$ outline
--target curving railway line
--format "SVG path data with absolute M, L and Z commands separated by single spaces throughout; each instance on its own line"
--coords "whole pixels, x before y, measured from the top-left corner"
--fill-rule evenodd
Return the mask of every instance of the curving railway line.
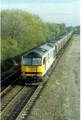
M 53 65 L 49 70 L 45 76 L 44 82 L 39 84 L 40 85 L 26 86 L 28 87 L 23 86 L 22 82 L 23 81 L 19 82 L 20 81 L 20 77 L 19 76 L 21 75 L 17 74 L 19 73 L 11 75 L 11 78 L 9 80 L 11 79 L 11 82 L 14 81 L 13 83 L 9 84 L 9 86 L 7 86 L 7 88 L 3 91 L 2 91 L 1 95 L 2 101 L 1 105 L 2 103 L 1 112 L 1 119 L 4 120 L 23 120 L 21 119 L 25 120 L 25 118 L 27 118 L 29 114 L 31 111 L 31 110 L 35 103 L 41 93 L 47 82 L 50 77 L 51 74 L 55 67 L 58 62 L 58 61 L 63 53 L 65 48 L 66 48 L 67 44 L 68 46 L 69 40 L 68 42 L 59 54 L 58 58 L 56 60 Z

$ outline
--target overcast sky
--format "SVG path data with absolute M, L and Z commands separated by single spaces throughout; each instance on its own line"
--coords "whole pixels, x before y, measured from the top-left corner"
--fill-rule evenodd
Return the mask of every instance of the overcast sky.
M 75 26 L 80 25 L 80 0 L 2 0 L 1 3 L 1 8 L 4 9 L 13 9 L 13 8 L 17 9 L 21 9 L 29 12 L 35 14 L 39 15 L 43 20 L 43 21 L 48 22 L 60 23 L 64 23 L 68 26 L 72 26 L 70 25 Z

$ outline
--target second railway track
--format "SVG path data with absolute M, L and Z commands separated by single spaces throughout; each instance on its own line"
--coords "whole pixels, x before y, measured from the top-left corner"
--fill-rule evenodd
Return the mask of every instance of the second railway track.
M 5 108 L 6 109 L 2 110 L 1 116 L 2 120 L 11 120 L 14 119 L 12 120 L 16 119 L 16 118 L 22 109 L 25 105 L 27 101 L 31 96 L 35 90 L 36 90 L 37 86 L 32 86 L 34 87 L 24 87 L 13 99 Z
M 18 68 L 18 69 L 8 76 L 3 80 L 1 80 L 1 91 L 2 91 L 6 88 L 14 81 L 16 80 L 14 79 L 16 79 L 21 75 L 20 68 Z

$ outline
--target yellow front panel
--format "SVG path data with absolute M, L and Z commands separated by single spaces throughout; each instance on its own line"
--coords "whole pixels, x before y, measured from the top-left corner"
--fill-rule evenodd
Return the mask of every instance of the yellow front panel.
M 22 72 L 42 72 L 42 66 L 22 66 Z
M 33 72 L 31 73 L 36 72 L 42 72 L 43 71 L 43 67 L 41 66 L 22 66 L 21 68 L 22 72 L 26 72 L 26 73 L 29 72 Z M 22 75 L 30 76 L 34 76 L 36 74 L 24 74 L 22 73 Z M 37 76 L 42 76 L 42 73 L 38 73 L 40 74 L 37 74 Z

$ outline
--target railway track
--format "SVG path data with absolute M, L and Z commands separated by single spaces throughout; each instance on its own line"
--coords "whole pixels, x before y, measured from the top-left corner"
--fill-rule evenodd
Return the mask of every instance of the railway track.
M 20 68 L 18 68 L 18 69 L 8 76 L 3 80 L 1 80 L 1 91 L 3 91 L 5 89 L 14 81 L 21 75 Z
M 24 87 L 13 99 L 5 108 L 6 109 L 2 110 L 1 116 L 2 120 L 11 120 L 14 119 L 12 120 L 16 119 L 16 118 L 22 109 L 25 105 L 27 101 L 31 96 L 38 86 L 35 86 L 31 87 Z
M 2 73 L 1 76 L 2 81 L 4 81 L 5 78 L 9 76 L 20 67 L 20 62 L 19 64 L 10 68 L 9 70 Z
M 16 86 L 14 85 L 20 84 L 19 82 L 18 84 L 20 77 L 18 77 L 18 78 L 14 80 L 11 84 L 2 91 L 0 95 L 1 97 L 2 98 Z M 21 81 L 20 80 L 20 82 L 21 82 Z
M 46 84 L 48 79 L 44 82 L 44 83 L 39 85 L 33 94 L 24 107 L 18 116 L 17 116 L 16 120 L 23 120 L 27 119 L 28 115 L 29 116 L 32 109 L 35 103 L 39 97 L 43 89 Z M 13 120 L 14 120 L 14 119 L 13 118 Z
M 2 112 L 5 108 L 13 99 L 23 88 L 23 86 L 16 85 L 14 86 L 9 86 L 11 87 L 6 90 L 8 91 L 6 91 L 2 94 L 1 95 L 1 110 Z

